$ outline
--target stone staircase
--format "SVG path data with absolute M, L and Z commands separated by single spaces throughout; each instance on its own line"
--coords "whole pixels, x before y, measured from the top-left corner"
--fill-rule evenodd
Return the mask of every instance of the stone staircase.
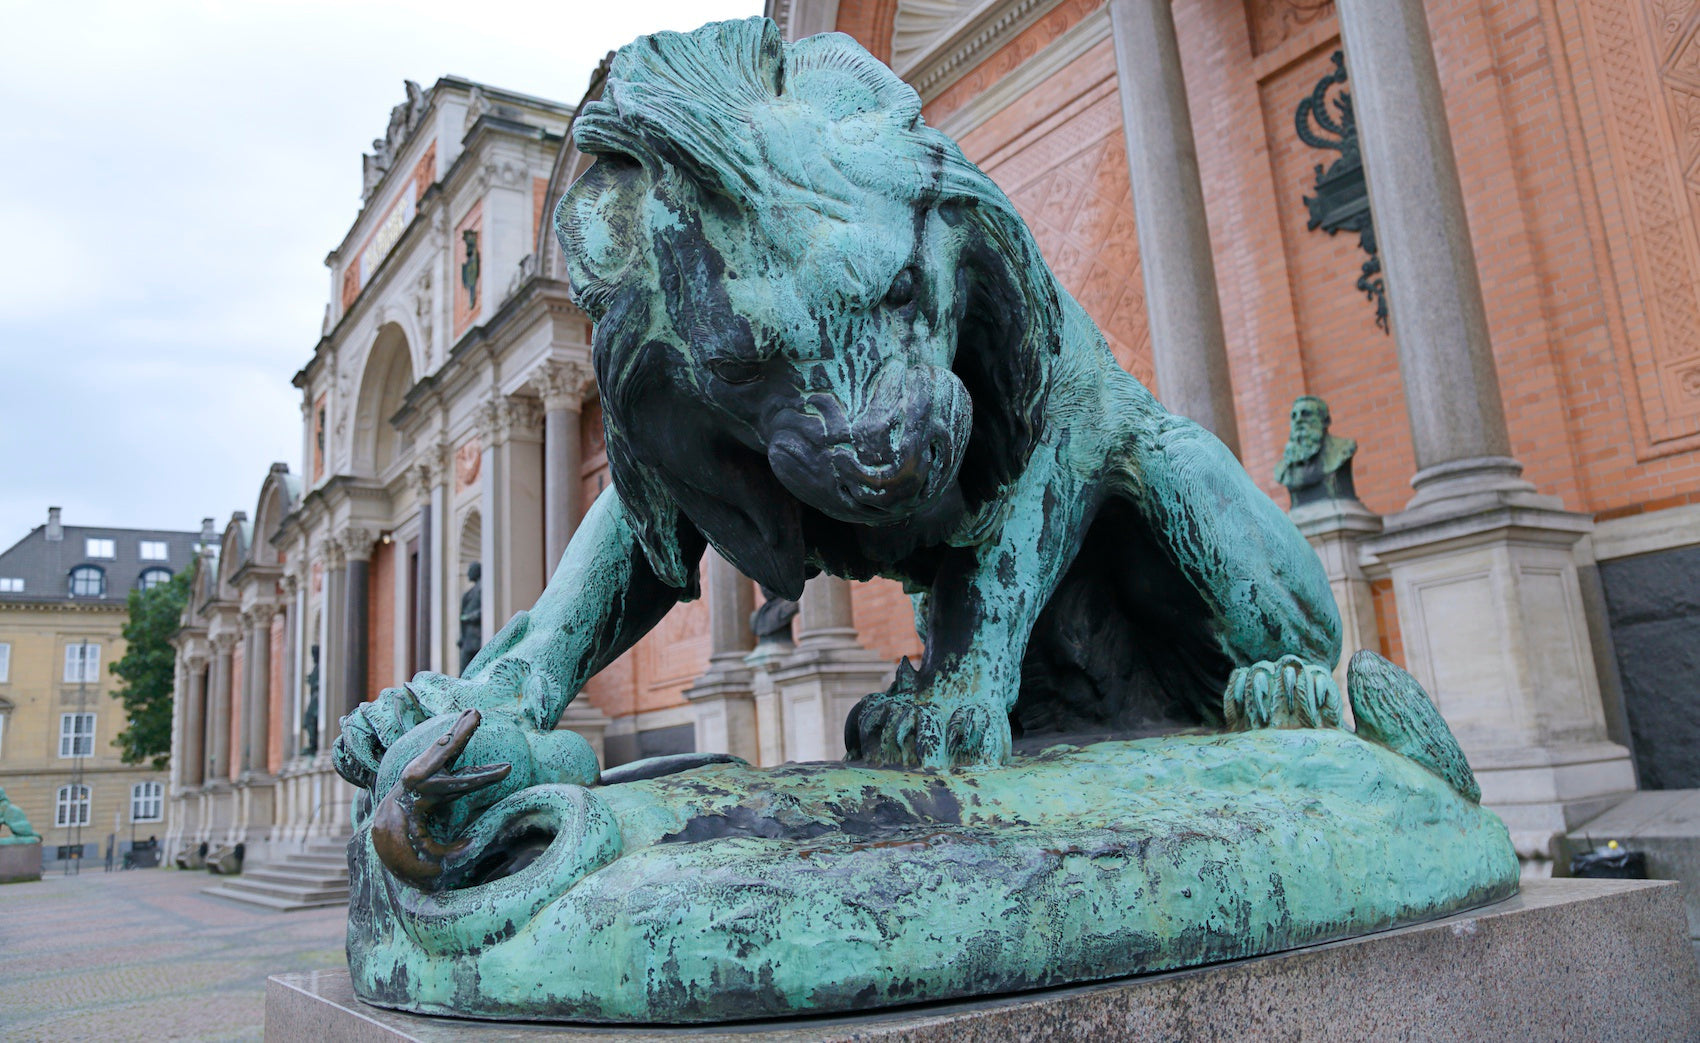
M 292 852 L 273 862 L 245 867 L 240 875 L 222 878 L 216 886 L 204 889 L 204 893 L 282 911 L 289 911 L 347 904 L 349 881 L 346 858 L 347 837 L 339 838 L 315 838 L 303 849 Z

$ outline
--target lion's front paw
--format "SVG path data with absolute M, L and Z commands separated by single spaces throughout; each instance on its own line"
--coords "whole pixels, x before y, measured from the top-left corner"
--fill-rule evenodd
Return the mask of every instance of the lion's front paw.
M 1308 728 L 1337 727 L 1341 724 L 1342 704 L 1340 693 L 1331 673 L 1326 667 L 1306 662 L 1297 656 L 1287 655 L 1276 661 L 1262 661 L 1234 670 L 1224 700 L 1224 714 L 1227 728 L 1236 732 L 1265 728 Z
M 1011 732 L 1007 714 L 976 700 L 953 704 L 923 697 L 915 690 L 913 670 L 900 670 L 899 680 L 888 691 L 867 696 L 853 708 L 846 722 L 847 759 L 878 765 L 936 769 L 994 766 L 1007 762 L 1011 752 Z

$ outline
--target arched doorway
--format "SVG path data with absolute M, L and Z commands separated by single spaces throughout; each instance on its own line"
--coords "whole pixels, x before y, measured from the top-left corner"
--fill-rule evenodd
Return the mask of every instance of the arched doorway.
M 390 421 L 401 408 L 415 379 L 410 349 L 405 335 L 398 324 L 388 323 L 380 329 L 366 362 L 357 399 L 352 448 L 352 468 L 354 475 L 373 477 L 383 474 L 395 461 L 401 448 L 399 433 Z

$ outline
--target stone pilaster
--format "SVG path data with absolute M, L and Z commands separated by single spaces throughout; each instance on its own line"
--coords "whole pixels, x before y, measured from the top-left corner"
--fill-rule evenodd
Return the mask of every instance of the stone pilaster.
M 1239 439 L 1213 260 L 1198 163 L 1170 0 L 1110 0 L 1109 6 L 1147 312 L 1158 393 L 1166 408 L 1201 423 L 1238 455 Z
M 1474 255 L 1423 0 L 1338 0 L 1337 6 L 1416 457 L 1415 494 L 1405 510 L 1385 518 L 1383 533 L 1364 542 L 1365 550 L 1392 578 L 1408 668 L 1428 690 L 1457 735 L 1481 783 L 1484 803 L 1501 815 L 1532 872 L 1546 871 L 1556 839 L 1636 785 L 1627 750 L 1609 741 L 1584 613 L 1576 553 L 1578 542 L 1593 528 L 1589 516 L 1565 511 L 1556 497 L 1537 495 L 1512 456 Z

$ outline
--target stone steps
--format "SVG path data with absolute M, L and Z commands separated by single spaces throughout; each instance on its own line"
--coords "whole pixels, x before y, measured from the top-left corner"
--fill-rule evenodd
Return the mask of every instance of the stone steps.
M 347 904 L 349 883 L 346 856 L 346 839 L 314 839 L 303 849 L 286 854 L 276 861 L 246 869 L 241 875 L 224 878 L 215 886 L 204 889 L 203 893 L 281 911 L 289 911 Z

